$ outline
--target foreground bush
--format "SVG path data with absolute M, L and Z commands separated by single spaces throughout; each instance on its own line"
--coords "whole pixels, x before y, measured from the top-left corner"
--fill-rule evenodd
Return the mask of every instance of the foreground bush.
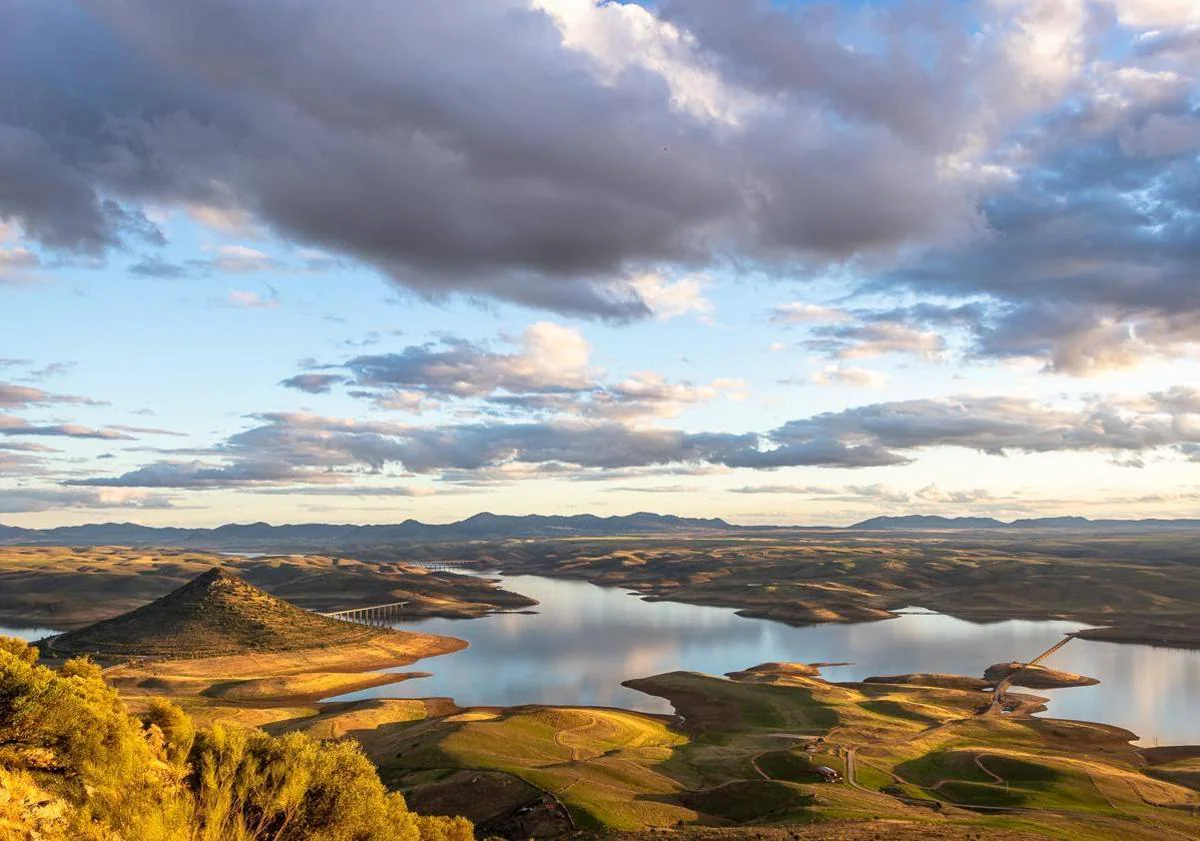
M 409 812 L 401 795 L 386 791 L 371 764 L 354 743 L 320 743 L 298 733 L 276 738 L 255 730 L 218 726 L 198 732 L 189 717 L 172 704 L 156 700 L 142 721 L 131 714 L 89 661 L 71 661 L 56 671 L 38 664 L 35 651 L 22 643 L 0 638 L 0 838 L 85 841 L 399 841 L 472 841 L 472 827 L 466 820 L 420 816 Z

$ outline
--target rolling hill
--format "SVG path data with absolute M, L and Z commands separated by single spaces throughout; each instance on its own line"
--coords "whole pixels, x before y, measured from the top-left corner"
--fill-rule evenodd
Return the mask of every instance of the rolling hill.
M 310 648 L 362 643 L 391 632 L 385 630 L 338 621 L 302 609 L 269 594 L 222 569 L 214 568 L 161 598 L 125 614 L 49 639 L 43 647 L 56 654 L 92 654 L 110 657 L 148 656 L 161 657 L 199 657 L 238 653 L 284 652 Z

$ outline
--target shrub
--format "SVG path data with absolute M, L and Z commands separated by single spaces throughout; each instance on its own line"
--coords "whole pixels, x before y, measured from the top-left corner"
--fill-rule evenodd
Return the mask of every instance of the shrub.
M 298 733 L 276 738 L 256 730 L 217 726 L 200 731 L 178 705 L 155 700 L 141 721 L 130 713 L 90 660 L 72 660 L 57 671 L 38 664 L 35 650 L 18 641 L 0 638 L 0 837 L 34 837 L 50 841 L 322 841 L 473 841 L 473 827 L 465 819 L 419 816 L 409 812 L 401 795 L 387 791 L 355 742 L 320 743 Z

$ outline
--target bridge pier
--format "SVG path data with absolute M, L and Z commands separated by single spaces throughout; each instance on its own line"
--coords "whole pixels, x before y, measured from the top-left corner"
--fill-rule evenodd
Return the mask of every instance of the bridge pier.
M 410 604 L 406 601 L 348 609 L 318 614 L 328 618 L 368 625 L 386 625 L 392 618 L 402 618 L 402 608 Z

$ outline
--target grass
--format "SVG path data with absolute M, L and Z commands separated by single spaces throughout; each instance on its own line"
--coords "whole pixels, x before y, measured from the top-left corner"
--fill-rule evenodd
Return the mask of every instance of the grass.
M 808 755 L 801 752 L 789 750 L 777 750 L 758 755 L 755 762 L 760 770 L 773 780 L 797 782 L 813 782 L 819 779 L 815 771 L 815 766 Z
M 766 820 L 777 821 L 783 820 L 796 821 L 810 819 L 810 812 L 814 797 L 810 792 L 787 783 L 763 780 L 735 781 L 710 790 L 686 794 L 680 799 L 699 812 L 737 823 Z
M 505 711 L 485 720 L 428 721 L 413 726 L 388 767 L 397 780 L 421 790 L 416 776 L 431 767 L 475 768 L 509 772 L 558 797 L 583 827 L 629 830 L 675 825 L 866 820 L 923 821 L 936 828 L 948 820 L 988 822 L 995 816 L 933 810 L 937 803 L 1043 810 L 1049 837 L 1072 837 L 1064 827 L 1085 822 L 1093 839 L 1150 839 L 1143 826 L 1148 809 L 1128 782 L 1129 778 L 1169 786 L 1133 771 L 1136 753 L 1112 728 L 1000 717 L 962 722 L 962 710 L 976 708 L 977 691 L 915 685 L 843 686 L 781 670 L 778 684 L 758 670 L 749 684 L 690 673 L 673 673 L 631 683 L 636 688 L 672 699 L 684 720 L 680 732 L 649 716 L 594 709 L 528 708 Z M 811 768 L 823 764 L 845 771 L 844 749 L 858 749 L 857 782 L 862 788 L 817 782 Z M 1094 779 L 1111 779 L 1125 785 L 1124 797 L 1101 789 Z M 1196 828 L 1183 813 L 1170 813 L 1167 820 Z M 824 739 L 803 747 L 788 735 Z M 1174 786 L 1163 794 L 1180 798 L 1186 792 Z
M 818 679 L 788 678 L 792 685 L 781 685 L 730 681 L 696 673 L 676 672 L 652 678 L 629 681 L 626 685 L 638 690 L 666 698 L 684 718 L 687 730 L 702 734 L 708 734 L 755 729 L 820 734 L 839 722 L 838 714 L 833 707 L 840 692 L 837 688 Z M 819 688 L 824 697 L 818 697 L 813 687 Z
M 583 825 L 639 828 L 648 825 L 667 826 L 696 816 L 679 804 L 652 799 L 681 791 L 681 785 L 654 768 L 670 756 L 672 750 L 687 741 L 681 734 L 671 731 L 661 719 L 622 711 L 574 708 L 514 709 L 491 719 L 466 720 L 462 717 L 411 732 L 409 741 L 399 745 L 398 756 L 384 767 L 403 782 L 406 772 L 432 767 L 465 767 L 509 772 L 559 797 Z

